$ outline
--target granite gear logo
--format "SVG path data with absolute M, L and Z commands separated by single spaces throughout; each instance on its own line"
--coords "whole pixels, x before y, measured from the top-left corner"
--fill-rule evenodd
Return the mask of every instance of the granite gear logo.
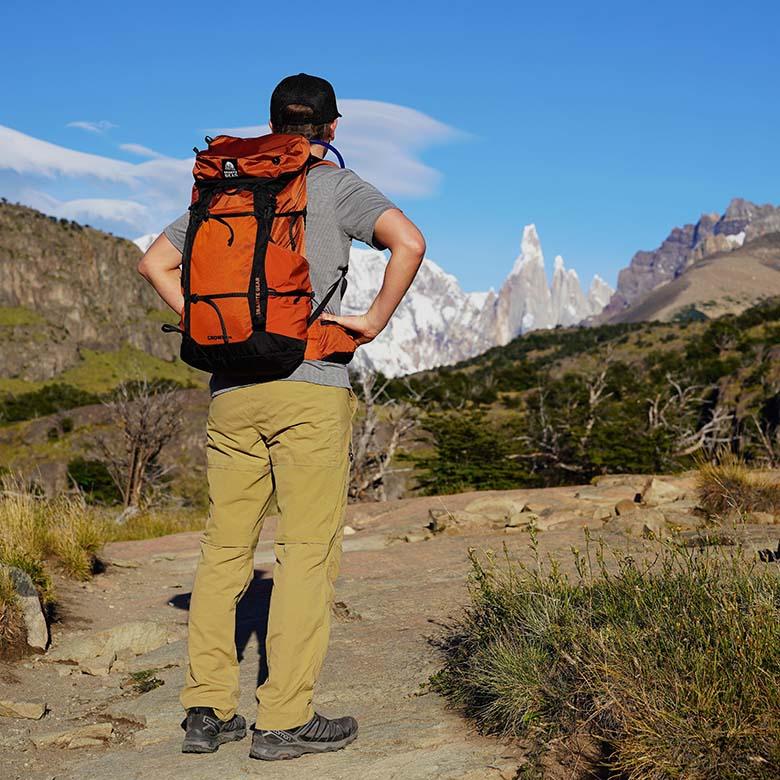
M 238 177 L 237 159 L 225 159 L 222 163 L 222 168 L 223 178 L 233 178 Z

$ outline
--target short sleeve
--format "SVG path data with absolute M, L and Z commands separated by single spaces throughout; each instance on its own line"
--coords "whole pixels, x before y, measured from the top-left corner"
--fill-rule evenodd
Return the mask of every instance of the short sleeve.
M 335 190 L 335 214 L 340 227 L 349 237 L 373 246 L 374 228 L 377 220 L 384 212 L 397 207 L 377 189 L 350 170 L 345 170 L 337 183 Z
M 189 212 L 186 212 L 178 218 L 164 229 L 163 233 L 178 251 L 182 254 L 184 247 L 186 234 L 190 216 Z

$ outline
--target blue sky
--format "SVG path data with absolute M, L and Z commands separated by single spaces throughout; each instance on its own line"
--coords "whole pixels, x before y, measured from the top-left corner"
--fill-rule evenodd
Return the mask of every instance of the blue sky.
M 704 211 L 722 211 L 734 195 L 757 201 L 780 203 L 780 101 L 780 4 L 773 2 L 545 2 L 312 3 L 305 17 L 306 5 L 270 7 L 265 3 L 138 2 L 121 4 L 75 2 L 14 4 L 2 12 L 3 46 L 0 50 L 0 194 L 130 236 L 158 229 L 186 204 L 190 149 L 209 129 L 253 127 L 266 121 L 269 92 L 281 77 L 304 70 L 329 77 L 344 102 L 341 145 L 349 164 L 384 187 L 426 233 L 430 255 L 471 291 L 499 285 L 517 256 L 523 224 L 536 223 L 550 270 L 553 256 L 560 253 L 587 283 L 595 272 L 612 282 L 636 249 L 655 247 L 674 225 L 694 220 Z

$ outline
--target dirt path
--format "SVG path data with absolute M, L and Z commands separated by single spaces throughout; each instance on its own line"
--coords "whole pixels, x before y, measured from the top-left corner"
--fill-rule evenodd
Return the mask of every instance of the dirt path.
M 512 779 L 522 761 L 520 748 L 478 735 L 436 695 L 427 691 L 426 682 L 438 663 L 430 640 L 466 600 L 467 551 L 470 547 L 500 549 L 505 542 L 520 556 L 527 555 L 528 533 L 493 530 L 405 543 L 402 539 L 408 532 L 418 539 L 430 508 L 462 509 L 482 493 L 350 507 L 348 523 L 360 529 L 346 538 L 331 645 L 314 703 L 327 715 L 355 714 L 360 723 L 360 738 L 344 752 L 272 764 L 248 760 L 249 739 L 225 746 L 214 756 L 185 756 L 179 752 L 182 712 L 177 698 L 183 674 L 184 632 L 191 583 L 197 557 L 197 534 L 181 534 L 160 539 L 111 545 L 104 555 L 114 563 L 87 585 L 59 582 L 64 622 L 54 626 L 54 652 L 80 629 L 92 632 L 130 621 L 154 621 L 171 629 L 170 644 L 130 662 L 134 669 L 150 668 L 164 684 L 141 695 L 120 687 L 127 675 L 118 664 L 107 676 L 90 676 L 73 667 L 39 658 L 1 669 L 0 698 L 46 701 L 50 712 L 40 721 L 0 719 L 0 762 L 4 779 L 59 780 L 162 778 L 173 780 L 229 780 L 257 774 L 269 778 L 321 777 L 330 780 L 448 780 Z M 575 500 L 576 488 L 504 493 L 549 513 L 557 513 L 562 521 L 540 535 L 542 550 L 565 553 L 571 545 L 583 545 L 583 526 L 595 508 L 634 495 L 636 483 L 600 488 L 588 488 Z M 270 591 L 273 521 L 268 522 L 257 551 L 255 581 L 239 607 L 238 646 L 241 651 L 242 713 L 253 722 L 255 689 L 262 667 L 261 642 Z M 77 749 L 42 744 L 46 735 L 95 723 L 111 724 L 114 733 Z M 765 532 L 768 545 L 776 534 Z

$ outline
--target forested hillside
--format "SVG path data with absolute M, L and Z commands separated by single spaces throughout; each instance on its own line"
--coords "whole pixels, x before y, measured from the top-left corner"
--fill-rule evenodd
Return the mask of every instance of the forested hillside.
M 464 363 L 391 382 L 391 395 L 413 402 L 421 411 L 421 451 L 411 456 L 419 471 L 419 488 L 429 492 L 581 483 L 603 473 L 675 471 L 727 448 L 749 461 L 772 466 L 780 465 L 780 299 L 769 300 L 738 315 L 702 322 L 697 316 L 685 322 L 605 325 L 589 329 L 562 329 L 531 333 Z

